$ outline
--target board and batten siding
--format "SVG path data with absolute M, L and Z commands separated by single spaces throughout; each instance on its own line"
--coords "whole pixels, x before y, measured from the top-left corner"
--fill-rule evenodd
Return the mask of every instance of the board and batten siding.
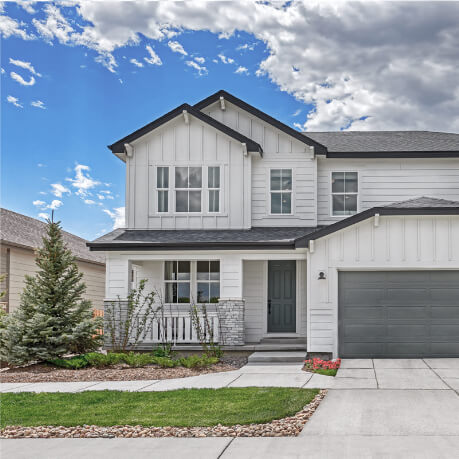
M 459 201 L 459 171 L 457 159 L 438 158 L 432 159 L 360 159 L 320 159 L 318 161 L 318 225 L 332 224 L 343 217 L 331 217 L 331 172 L 336 171 L 354 171 L 358 172 L 359 187 L 358 204 L 360 211 L 373 207 L 423 196 Z
M 240 229 L 250 227 L 251 204 L 250 193 L 251 158 L 243 154 L 242 144 L 190 115 L 188 125 L 181 115 L 132 143 L 134 149 L 132 157 L 126 159 L 126 224 L 127 228 L 146 229 L 210 229 L 227 228 Z M 220 213 L 207 213 L 207 174 L 203 168 L 203 196 L 201 213 L 175 213 L 174 172 L 174 166 L 220 166 L 221 195 Z M 157 213 L 156 170 L 157 166 L 169 166 L 169 211 L 165 213 Z
M 245 335 L 245 343 L 256 343 L 267 336 L 267 324 L 268 260 L 245 260 L 243 263 L 243 297 L 245 301 L 245 313 L 244 317 Z M 306 260 L 297 260 L 296 265 L 297 272 L 296 276 L 297 304 L 297 335 L 300 337 L 305 337 L 307 332 L 307 328 L 306 324 L 307 320 L 306 301 L 307 295 L 306 272 Z
M 215 119 L 252 139 L 261 145 L 263 149 L 263 157 L 253 156 L 252 161 L 251 184 L 251 226 L 316 226 L 317 222 L 317 189 L 316 185 L 317 175 L 317 163 L 312 150 L 308 146 L 233 104 L 225 101 L 225 110 L 221 110 L 219 101 L 201 110 Z M 292 169 L 293 174 L 292 215 L 271 215 L 270 210 L 270 196 L 269 192 L 270 180 L 270 172 L 271 168 L 283 168 Z
M 313 252 L 308 255 L 309 264 L 308 277 L 308 348 L 309 352 L 332 352 L 336 357 L 338 349 L 338 272 L 349 270 L 406 270 L 459 269 L 459 216 L 381 216 L 376 227 L 374 217 L 315 241 Z M 319 271 L 325 271 L 326 280 L 318 280 Z
M 20 303 L 20 298 L 25 285 L 24 279 L 25 275 L 34 276 L 38 269 L 35 263 L 35 256 L 33 250 L 14 247 L 10 247 L 9 285 L 9 312 L 12 312 L 18 308 Z M 105 277 L 105 266 L 81 261 L 77 261 L 78 270 L 83 273 L 83 281 L 86 285 L 86 291 L 84 298 L 91 301 L 94 309 L 103 309 Z

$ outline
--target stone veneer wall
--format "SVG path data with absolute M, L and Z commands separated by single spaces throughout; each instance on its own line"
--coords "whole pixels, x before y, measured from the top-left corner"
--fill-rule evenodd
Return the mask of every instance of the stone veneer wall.
M 220 344 L 225 345 L 244 345 L 244 319 L 245 301 L 242 299 L 225 299 L 219 301 L 217 310 L 218 312 L 220 331 Z

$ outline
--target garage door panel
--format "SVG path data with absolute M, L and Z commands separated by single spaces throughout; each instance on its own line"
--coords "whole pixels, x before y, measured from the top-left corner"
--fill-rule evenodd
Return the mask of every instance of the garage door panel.
M 413 306 L 398 306 L 396 307 L 390 306 L 386 308 L 386 316 L 388 320 L 392 319 L 394 320 L 411 318 L 407 320 L 425 319 L 428 315 L 428 312 L 424 306 L 411 305 Z
M 339 352 L 341 357 L 396 357 L 459 356 L 459 271 L 374 271 L 370 272 L 339 272 Z

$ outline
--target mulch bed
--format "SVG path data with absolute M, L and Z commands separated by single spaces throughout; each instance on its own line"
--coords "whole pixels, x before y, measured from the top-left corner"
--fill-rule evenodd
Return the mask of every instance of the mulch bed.
M 0 438 L 125 438 L 166 437 L 281 437 L 286 436 L 290 437 L 297 436 L 302 430 L 304 426 L 315 411 L 326 394 L 327 390 L 321 390 L 311 402 L 293 416 L 261 424 L 257 424 L 226 426 L 219 425 L 210 427 L 152 427 L 124 425 L 107 427 L 101 427 L 93 425 L 87 425 L 71 427 L 55 426 L 24 427 L 20 426 L 8 426 L 0 430 Z
M 224 356 L 220 363 L 204 368 L 186 368 L 182 367 L 164 368 L 155 365 L 151 365 L 140 368 L 133 368 L 125 364 L 121 364 L 105 368 L 86 368 L 75 370 L 60 368 L 44 364 L 37 364 L 24 367 L 7 369 L 0 372 L 0 382 L 5 383 L 63 382 L 108 381 L 151 380 L 179 378 L 209 373 L 222 372 L 236 370 L 243 366 L 247 363 L 247 357 Z

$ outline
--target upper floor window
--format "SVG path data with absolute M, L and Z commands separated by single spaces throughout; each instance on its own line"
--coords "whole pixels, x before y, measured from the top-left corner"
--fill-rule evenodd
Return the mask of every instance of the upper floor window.
M 158 212 L 168 212 L 169 202 L 169 167 L 157 167 L 157 186 L 158 208 Z
M 208 167 L 208 212 L 220 212 L 220 167 L 216 167 Z
M 273 214 L 292 214 L 292 169 L 271 169 L 270 174 L 270 190 L 271 212 Z
M 331 180 L 332 204 L 332 216 L 347 216 L 357 213 L 358 189 L 358 172 L 332 172 Z
M 175 167 L 175 190 L 176 204 L 175 208 L 176 212 L 201 212 L 202 184 L 202 167 Z

